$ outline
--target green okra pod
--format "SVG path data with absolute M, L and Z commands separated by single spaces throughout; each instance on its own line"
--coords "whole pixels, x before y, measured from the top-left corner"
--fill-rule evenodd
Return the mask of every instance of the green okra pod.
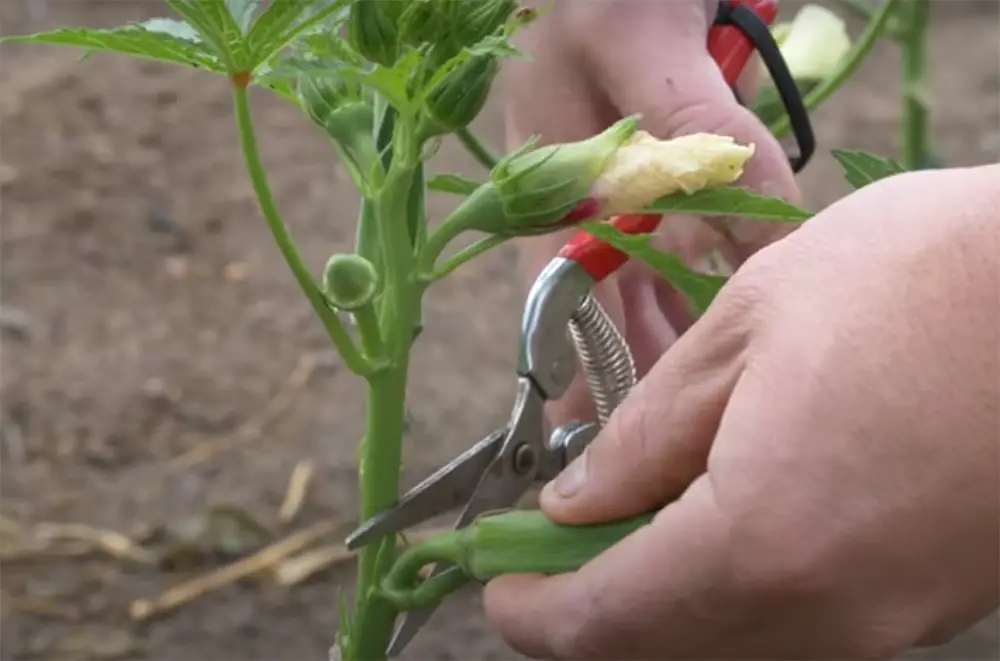
M 575 571 L 629 535 L 652 521 L 655 512 L 645 513 L 629 519 L 604 524 L 586 525 L 565 525 L 555 523 L 539 510 L 512 510 L 497 514 L 484 515 L 465 528 L 438 535 L 413 546 L 400 555 L 381 587 L 381 594 L 402 611 L 418 609 L 440 600 L 469 581 L 485 582 L 500 575 L 522 573 L 559 574 Z M 454 565 L 449 571 L 421 583 L 418 575 L 425 565 L 440 562 Z

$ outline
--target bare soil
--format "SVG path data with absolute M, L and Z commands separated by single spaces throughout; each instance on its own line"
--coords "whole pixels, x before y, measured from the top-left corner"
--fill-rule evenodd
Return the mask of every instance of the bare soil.
M 7 555 L 3 571 L 3 659 L 317 659 L 325 656 L 337 625 L 337 592 L 351 586 L 352 570 L 348 562 L 286 589 L 256 579 L 246 579 L 142 622 L 130 620 L 128 606 L 219 565 L 223 542 L 234 544 L 236 554 L 327 518 L 339 522 L 333 542 L 355 521 L 355 450 L 362 426 L 363 396 L 358 382 L 339 364 L 274 246 L 257 209 L 241 162 L 227 87 L 210 75 L 104 55 L 79 64 L 77 53 L 53 48 L 4 46 L 0 75 L 3 325 L 3 534 L 17 537 L 16 526 L 55 521 L 84 523 L 133 535 L 225 505 L 265 526 L 258 531 L 241 516 L 222 518 L 230 527 L 199 547 L 170 555 L 174 569 L 107 555 Z M 414 365 L 405 477 L 410 485 L 505 419 L 511 399 L 513 349 L 523 292 L 516 279 L 516 254 L 500 249 L 457 273 L 429 296 L 426 329 Z M 934 135 L 941 157 L 952 166 L 996 161 L 1000 147 L 1000 19 L 996 1 L 937 2 L 931 40 Z M 312 266 L 351 244 L 358 204 L 348 182 L 320 135 L 295 112 L 262 93 L 255 100 L 256 117 L 276 196 Z M 838 97 L 815 115 L 822 149 L 850 147 L 894 154 L 899 118 L 896 51 L 884 44 Z M 445 606 L 405 655 L 412 659 L 517 659 L 482 620 L 478 591 L 470 589 Z M 0 6 L 3 33 L 20 33 L 60 25 L 108 26 L 161 13 L 159 2 L 4 0 Z M 991 618 L 950 645 L 916 654 L 935 659 L 997 659 L 997 621 Z M 821 153 L 803 177 L 813 207 L 823 206 L 847 191 L 832 160 Z M 296 520 L 282 524 L 277 518 L 294 466 L 313 461 L 315 475 Z M 449 143 L 436 158 L 438 165 L 473 173 L 478 170 L 460 148 Z M 479 131 L 499 145 L 502 127 L 497 105 L 481 117 Z

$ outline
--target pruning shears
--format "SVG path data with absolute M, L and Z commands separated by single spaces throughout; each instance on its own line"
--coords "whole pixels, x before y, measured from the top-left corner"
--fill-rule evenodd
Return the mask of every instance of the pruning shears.
M 362 523 L 347 539 L 347 547 L 352 550 L 462 507 L 455 529 L 465 527 L 484 512 L 511 508 L 536 482 L 551 480 L 587 447 L 615 408 L 635 384 L 636 372 L 631 353 L 617 329 L 591 294 L 594 287 L 629 261 L 626 254 L 582 231 L 573 237 L 539 275 L 529 292 L 523 316 L 517 363 L 516 395 L 510 419 L 504 427 L 494 431 L 409 491 L 394 505 Z M 708 36 L 708 50 L 733 89 L 755 50 L 760 54 L 786 107 L 800 152 L 790 160 L 796 173 L 806 164 L 815 147 L 808 114 L 769 29 L 777 14 L 777 0 L 721 0 L 716 20 Z M 545 403 L 563 397 L 576 373 L 577 359 L 582 364 L 598 409 L 598 422 L 573 422 L 546 434 Z M 387 652 L 397 656 L 433 614 L 435 606 L 405 613 Z M 633 234 L 654 232 L 662 217 L 658 215 L 626 215 L 610 221 L 622 233 Z M 461 570 L 437 566 L 432 575 Z

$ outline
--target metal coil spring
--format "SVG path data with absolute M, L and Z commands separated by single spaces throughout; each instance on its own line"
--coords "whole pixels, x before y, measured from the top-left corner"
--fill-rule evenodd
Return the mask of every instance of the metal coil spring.
M 597 408 L 599 421 L 603 427 L 613 411 L 629 393 L 636 383 L 636 367 L 629 347 L 608 314 L 593 296 L 586 296 L 568 325 Z

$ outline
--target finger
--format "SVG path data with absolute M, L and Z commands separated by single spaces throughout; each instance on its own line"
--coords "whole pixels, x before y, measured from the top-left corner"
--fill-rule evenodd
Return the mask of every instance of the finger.
M 588 449 L 540 492 L 540 505 L 552 519 L 565 523 L 593 523 L 632 515 L 660 506 L 678 496 L 706 467 L 707 457 L 728 398 L 738 378 L 753 319 L 739 288 L 721 292 L 719 301 L 659 361 L 618 408 Z
M 746 608 L 730 569 L 729 521 L 715 502 L 707 476 L 695 483 L 683 498 L 661 510 L 652 524 L 635 532 L 574 573 L 544 578 L 533 575 L 506 576 L 490 581 L 485 590 L 486 615 L 515 650 L 534 658 L 569 659 L 649 658 L 711 658 L 728 644 L 727 628 L 741 622 Z

